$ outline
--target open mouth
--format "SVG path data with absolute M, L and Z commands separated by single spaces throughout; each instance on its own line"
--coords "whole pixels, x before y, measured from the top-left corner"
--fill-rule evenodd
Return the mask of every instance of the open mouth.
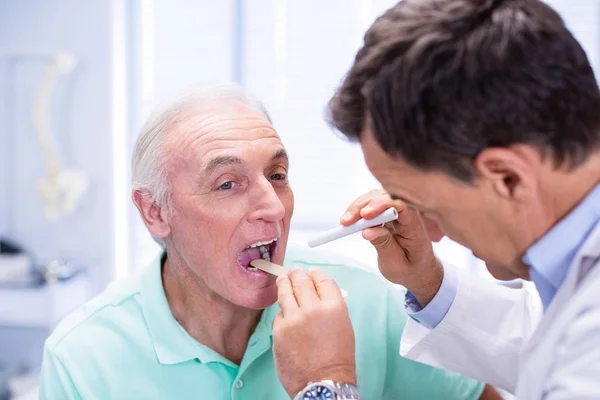
M 268 241 L 260 241 L 252 244 L 245 249 L 240 252 L 238 256 L 238 261 L 240 265 L 250 271 L 257 271 L 258 269 L 250 265 L 250 262 L 257 259 L 262 259 L 270 261 L 274 254 L 277 243 L 278 237 Z

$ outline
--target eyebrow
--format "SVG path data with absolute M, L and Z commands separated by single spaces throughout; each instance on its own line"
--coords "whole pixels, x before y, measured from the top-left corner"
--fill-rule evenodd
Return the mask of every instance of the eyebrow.
M 280 149 L 274 154 L 271 160 L 272 162 L 284 159 L 288 160 L 289 159 L 287 151 L 284 149 Z
M 209 174 L 213 172 L 220 167 L 230 165 L 235 165 L 233 164 L 240 165 L 245 163 L 241 158 L 232 156 L 219 156 L 214 158 L 209 161 L 204 169 L 204 174 Z
M 233 156 L 219 156 L 214 158 L 209 161 L 204 169 L 204 174 L 210 174 L 219 168 L 223 166 L 234 165 L 240 165 L 245 163 L 243 159 Z M 271 159 L 272 162 L 277 161 L 283 159 L 288 160 L 288 155 L 286 149 L 280 149 L 275 153 Z

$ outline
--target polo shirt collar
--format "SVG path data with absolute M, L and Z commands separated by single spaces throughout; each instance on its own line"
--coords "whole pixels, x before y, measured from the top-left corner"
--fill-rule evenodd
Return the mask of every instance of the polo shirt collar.
M 202 363 L 219 362 L 232 367 L 238 366 L 208 347 L 198 342 L 188 334 L 173 316 L 166 297 L 162 281 L 162 266 L 166 257 L 166 253 L 160 253 L 155 261 L 142 272 L 141 278 L 141 289 L 140 304 L 147 324 L 151 339 L 158 361 L 162 364 L 176 364 L 191 361 L 197 359 Z M 257 340 L 256 336 L 260 336 L 263 331 L 270 338 L 268 346 L 272 346 L 272 324 L 275 317 L 280 310 L 278 305 L 274 304 L 263 311 L 256 329 L 250 340 Z

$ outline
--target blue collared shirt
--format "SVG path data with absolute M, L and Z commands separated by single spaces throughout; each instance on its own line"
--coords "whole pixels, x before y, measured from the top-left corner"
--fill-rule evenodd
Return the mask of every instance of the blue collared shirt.
M 530 268 L 531 279 L 535 284 L 545 309 L 547 309 L 568 273 L 575 256 L 596 224 L 600 221 L 600 185 L 597 185 L 570 213 L 561 220 L 539 240 L 530 247 L 524 255 L 523 260 Z M 458 285 L 457 280 L 450 269 L 445 269 L 445 275 L 441 286 L 436 295 L 426 307 L 421 309 L 411 292 L 406 292 L 405 307 L 409 315 L 418 322 L 430 328 L 435 328 L 445 316 L 456 296 Z
M 567 216 L 560 221 L 545 235 L 528 249 L 523 258 L 524 262 L 530 266 L 530 273 L 531 279 L 535 284 L 545 309 L 549 306 L 556 293 L 564 281 L 569 271 L 576 254 L 600 219 L 600 185 L 597 185 Z
M 446 268 L 443 277 L 442 283 L 436 295 L 425 308 L 421 307 L 412 293 L 407 291 L 405 297 L 405 307 L 408 314 L 413 319 L 431 329 L 435 328 L 442 320 L 448 311 L 456 295 L 458 286 L 458 278 L 454 270 Z

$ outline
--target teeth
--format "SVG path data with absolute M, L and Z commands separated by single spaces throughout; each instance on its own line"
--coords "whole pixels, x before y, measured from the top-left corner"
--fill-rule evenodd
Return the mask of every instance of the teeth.
M 258 271 L 258 268 L 250 266 L 249 265 L 247 269 L 251 271 Z
M 269 244 L 274 242 L 278 240 L 278 238 L 275 238 L 269 241 L 260 241 L 253 244 L 247 247 L 248 248 L 253 248 Z
M 267 261 L 271 261 L 269 250 L 264 246 L 259 246 L 259 248 L 261 255 L 262 258 Z

